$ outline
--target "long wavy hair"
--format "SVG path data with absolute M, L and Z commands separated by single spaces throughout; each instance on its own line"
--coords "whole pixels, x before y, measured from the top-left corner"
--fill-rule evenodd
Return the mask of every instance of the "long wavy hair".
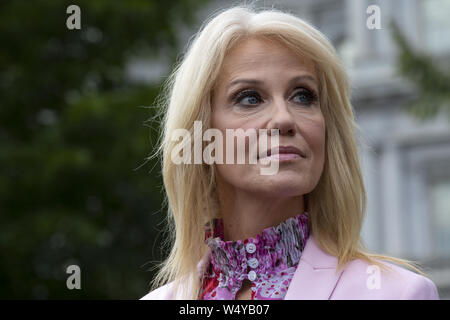
M 325 151 L 325 162 L 321 177 L 313 191 L 303 196 L 310 216 L 310 229 L 321 248 L 338 259 L 337 271 L 350 261 L 359 258 L 386 270 L 386 265 L 379 260 L 386 260 L 403 265 L 423 275 L 422 271 L 410 261 L 387 256 L 369 253 L 365 248 L 360 236 L 366 205 L 366 195 L 359 162 L 355 132 L 359 129 L 355 121 L 350 98 L 350 83 L 344 68 L 333 47 L 325 36 L 311 25 L 290 13 L 274 8 L 259 11 L 250 3 L 220 10 L 209 18 L 191 40 L 183 57 L 179 59 L 163 86 L 163 90 L 157 101 L 163 126 L 157 150 L 153 156 L 161 156 L 163 178 L 168 218 L 168 235 L 166 244 L 171 248 L 167 259 L 157 266 L 159 270 L 153 281 L 153 289 L 173 281 L 176 296 L 185 299 L 198 299 L 201 287 L 201 279 L 197 274 L 197 265 L 208 249 L 204 241 L 204 226 L 218 215 L 218 205 L 214 166 L 204 164 L 173 164 L 171 154 L 178 142 L 172 140 L 172 134 L 177 129 L 183 128 L 194 134 L 194 120 L 202 121 L 203 129 L 210 128 L 211 102 L 210 98 L 223 61 L 228 51 L 241 41 L 250 37 L 260 37 L 278 41 L 296 52 L 299 56 L 312 59 L 315 63 L 319 82 L 320 105 L 326 124 Z

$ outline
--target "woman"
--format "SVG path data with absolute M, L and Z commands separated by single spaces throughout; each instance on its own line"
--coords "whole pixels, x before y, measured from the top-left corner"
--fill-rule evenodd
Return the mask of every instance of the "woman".
M 188 51 L 167 82 L 162 143 L 159 148 L 163 157 L 163 176 L 167 198 L 172 238 L 170 255 L 163 264 L 154 282 L 154 290 L 140 299 L 439 299 L 436 286 L 413 265 L 404 260 L 367 253 L 359 239 L 365 207 L 365 194 L 353 130 L 356 126 L 350 101 L 349 81 L 333 47 L 321 33 L 295 16 L 276 10 L 257 11 L 246 5 L 224 10 L 209 21 L 196 36 Z M 257 145 L 264 135 L 258 135 L 256 140 L 245 140 L 245 159 L 257 155 L 257 163 L 173 163 L 173 153 L 179 147 L 172 134 L 182 127 L 192 134 L 195 121 L 201 121 L 203 128 L 214 129 L 226 136 L 226 129 L 258 130 L 265 129 L 276 142 L 261 150 Z M 215 152 L 243 151 L 235 146 L 239 133 Z M 269 163 L 278 165 L 276 174 L 262 175 L 260 169 Z M 418 272 L 411 271 L 387 261 L 401 264 Z

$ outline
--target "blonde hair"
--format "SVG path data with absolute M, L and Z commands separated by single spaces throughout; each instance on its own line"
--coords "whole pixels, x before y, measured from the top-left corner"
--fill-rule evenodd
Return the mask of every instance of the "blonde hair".
M 161 154 L 163 179 L 166 193 L 165 202 L 168 206 L 169 244 L 171 248 L 170 254 L 162 264 L 153 282 L 153 288 L 174 281 L 176 292 L 186 299 L 197 299 L 200 291 L 201 282 L 197 276 L 197 265 L 208 249 L 204 241 L 204 225 L 217 215 L 217 200 L 214 165 L 174 164 L 170 156 L 177 143 L 170 138 L 175 129 L 186 128 L 192 135 L 194 120 L 201 120 L 204 129 L 209 128 L 211 111 L 210 96 L 226 53 L 241 40 L 250 37 L 260 37 L 277 40 L 301 55 L 314 60 L 319 79 L 320 103 L 326 126 L 326 151 L 324 168 L 318 184 L 311 193 L 304 195 L 310 217 L 310 229 L 321 248 L 338 259 L 337 271 L 352 259 L 361 259 L 386 269 L 386 265 L 378 260 L 386 260 L 406 266 L 423 275 L 422 271 L 409 261 L 387 256 L 367 253 L 360 236 L 366 205 L 366 195 L 360 168 L 354 130 L 358 129 L 350 101 L 350 86 L 348 77 L 332 45 L 322 33 L 296 16 L 276 9 L 257 11 L 251 3 L 222 10 L 205 22 L 191 43 L 184 57 L 178 62 L 163 86 L 164 91 L 157 102 L 162 106 L 163 130 L 158 149 L 154 155 Z

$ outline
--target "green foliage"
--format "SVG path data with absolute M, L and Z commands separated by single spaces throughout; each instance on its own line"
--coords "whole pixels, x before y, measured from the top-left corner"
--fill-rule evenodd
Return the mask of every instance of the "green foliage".
M 419 94 L 409 107 L 409 111 L 415 116 L 423 120 L 433 117 L 441 110 L 445 110 L 450 113 L 450 70 L 443 68 L 442 64 L 438 66 L 433 61 L 432 57 L 422 53 L 416 52 L 411 46 L 396 24 L 391 22 L 392 34 L 399 50 L 398 57 L 398 68 L 401 74 L 411 80 L 420 90 Z
M 134 56 L 156 56 L 161 50 L 171 52 L 171 64 L 184 44 L 177 44 L 175 23 L 193 24 L 195 11 L 205 0 L 61 1 L 53 0 L 41 1 L 1 0 L 0 5 L 0 130 L 0 298 L 14 299 L 139 298 L 147 292 L 153 273 L 146 270 L 165 253 L 160 248 L 164 216 L 162 184 L 158 159 L 147 160 L 159 136 L 158 124 L 152 124 L 153 131 L 146 126 L 146 121 L 155 115 L 155 108 L 144 107 L 154 104 L 160 84 L 153 86 L 134 83 L 126 77 L 125 68 L 127 61 Z M 77 263 L 81 269 L 81 290 L 68 290 L 66 286 L 66 266 Z M 66 29 L 66 7 L 76 3 L 81 9 L 81 30 Z

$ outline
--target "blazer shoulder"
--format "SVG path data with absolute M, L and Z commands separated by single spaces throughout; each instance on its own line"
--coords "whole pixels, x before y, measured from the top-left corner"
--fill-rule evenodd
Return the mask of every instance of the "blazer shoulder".
M 440 300 L 437 288 L 433 281 L 428 278 L 418 274 L 414 273 L 414 275 L 406 286 L 403 292 L 401 299 L 416 300 Z M 411 271 L 406 270 L 410 273 Z
M 170 283 L 164 285 L 150 292 L 138 300 L 170 300 L 172 299 L 171 294 L 173 283 L 174 282 L 170 282 Z
M 399 299 L 412 300 L 439 300 L 439 296 L 437 288 L 433 281 L 427 277 L 410 270 L 406 269 L 407 268 L 388 262 L 384 261 L 382 262 L 392 268 L 392 270 L 396 272 L 396 276 L 392 277 L 393 281 L 398 284 L 402 288 L 401 293 Z
M 428 278 L 395 264 L 377 259 L 377 261 L 389 268 L 386 272 L 376 264 L 372 264 L 360 259 L 355 259 L 349 263 L 346 267 L 342 278 L 344 287 L 348 290 L 356 290 L 361 293 L 361 297 L 369 299 L 381 299 L 412 300 L 416 299 L 433 300 L 439 299 L 438 291 L 436 285 Z

